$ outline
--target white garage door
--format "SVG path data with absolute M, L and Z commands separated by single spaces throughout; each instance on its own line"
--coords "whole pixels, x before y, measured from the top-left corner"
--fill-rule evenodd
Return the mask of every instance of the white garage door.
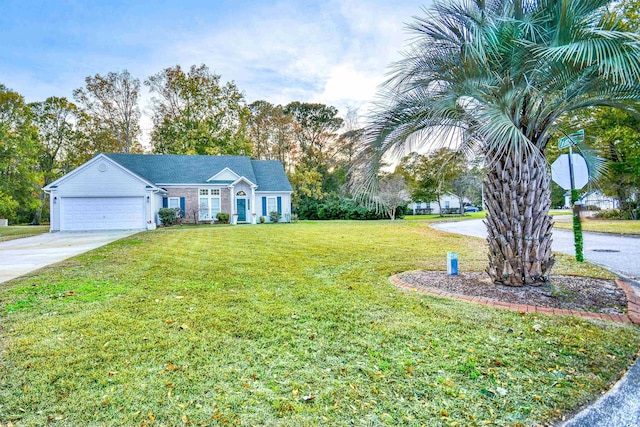
M 61 217 L 60 230 L 65 231 L 132 229 L 138 229 L 145 228 L 144 197 L 123 197 L 121 198 L 61 198 Z

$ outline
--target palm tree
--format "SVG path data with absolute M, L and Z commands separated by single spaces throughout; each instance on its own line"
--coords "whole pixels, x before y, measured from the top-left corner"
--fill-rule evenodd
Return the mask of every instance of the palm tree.
M 425 11 L 426 17 L 416 17 L 408 29 L 416 35 L 403 57 L 395 66 L 381 93 L 383 102 L 371 125 L 369 167 L 374 172 L 378 169 L 382 154 L 401 145 L 411 136 L 436 134 L 445 139 L 460 139 L 459 151 L 483 154 L 488 164 L 485 188 L 489 250 L 489 265 L 487 271 L 495 283 L 517 286 L 546 282 L 554 262 L 551 246 L 552 219 L 549 215 L 550 201 L 549 174 L 544 152 L 552 134 L 558 130 L 562 118 L 570 112 L 598 105 L 635 111 L 640 95 L 640 35 L 619 29 L 617 20 L 608 10 L 613 2 L 593 0 L 437 0 Z M 365 188 L 374 188 L 372 174 Z

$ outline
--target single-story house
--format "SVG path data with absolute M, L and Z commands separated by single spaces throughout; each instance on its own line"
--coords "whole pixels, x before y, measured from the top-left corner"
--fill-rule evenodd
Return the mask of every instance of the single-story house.
M 414 215 L 427 214 L 441 214 L 440 209 L 442 208 L 442 214 L 459 213 L 460 211 L 460 201 L 458 197 L 452 194 L 446 193 L 440 199 L 440 205 L 438 201 L 424 202 L 412 202 L 408 204 L 408 209 L 412 210 Z M 465 203 L 469 201 L 464 198 Z
M 99 154 L 87 162 L 44 188 L 50 195 L 50 231 L 76 231 L 153 228 L 158 221 L 158 212 L 161 207 L 179 208 L 184 221 L 193 223 L 214 221 L 218 212 L 228 213 L 233 224 L 247 223 L 255 225 L 261 215 L 268 222 L 270 213 L 277 210 L 281 215 L 281 221 L 289 223 L 291 216 L 291 199 L 292 189 L 280 161 L 268 160 L 253 160 L 245 156 L 111 154 Z
M 596 191 L 590 191 L 581 195 L 580 200 L 581 204 L 587 209 L 591 209 L 595 208 L 600 209 L 619 209 L 620 202 L 617 198 L 606 195 L 599 191 L 595 190 Z M 565 208 L 571 208 L 571 197 L 570 192 L 565 192 Z

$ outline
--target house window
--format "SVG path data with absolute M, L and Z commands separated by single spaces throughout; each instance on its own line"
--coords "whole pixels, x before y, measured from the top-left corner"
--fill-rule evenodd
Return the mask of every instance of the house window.
M 170 208 L 180 208 L 180 198 L 178 197 L 169 197 L 168 199 L 168 203 L 167 207 Z
M 220 211 L 221 207 L 220 190 L 218 189 L 199 189 L 199 220 L 211 220 L 216 218 L 216 216 Z
M 267 214 L 270 214 L 272 212 L 277 211 L 277 202 L 276 197 L 267 197 L 267 211 L 266 209 Z
M 236 196 L 246 196 L 246 192 L 241 190 L 242 191 L 238 191 L 236 194 Z

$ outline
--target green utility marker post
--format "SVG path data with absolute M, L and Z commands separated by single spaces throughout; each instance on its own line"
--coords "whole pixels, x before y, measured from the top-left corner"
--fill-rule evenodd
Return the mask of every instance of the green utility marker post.
M 570 183 L 571 205 L 573 213 L 573 227 L 574 237 L 575 257 L 578 262 L 584 262 L 583 247 L 583 235 L 581 225 L 580 209 L 581 205 L 579 202 L 578 192 L 575 188 L 574 171 L 572 161 L 573 151 L 572 146 L 584 140 L 584 130 L 581 130 L 559 139 L 558 144 L 559 149 L 569 148 L 569 165 Z

